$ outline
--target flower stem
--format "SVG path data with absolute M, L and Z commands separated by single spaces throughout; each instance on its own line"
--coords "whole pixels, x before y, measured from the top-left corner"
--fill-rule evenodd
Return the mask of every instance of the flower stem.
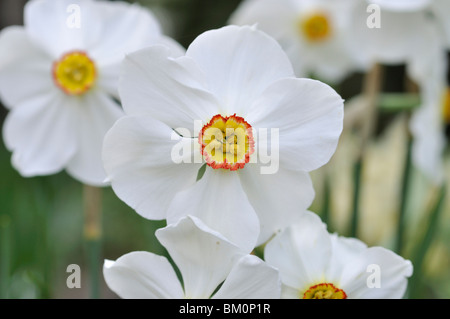
M 414 269 L 414 273 L 411 279 L 410 288 L 410 298 L 420 298 L 424 296 L 420 294 L 422 290 L 421 288 L 421 284 L 423 272 L 423 265 L 428 251 L 431 246 L 436 235 L 437 226 L 439 225 L 439 221 L 441 213 L 443 209 L 446 191 L 445 184 L 439 188 L 441 189 L 432 193 L 438 194 L 437 199 L 435 199 L 434 204 L 431 208 L 429 214 L 428 223 L 427 227 L 423 236 L 419 242 L 420 243 L 417 249 L 412 258 Z
M 406 210 L 408 199 L 408 189 L 410 178 L 411 165 L 412 157 L 412 138 L 410 134 L 408 134 L 407 148 L 405 158 L 401 191 L 400 207 L 399 209 L 397 229 L 396 236 L 395 246 L 395 250 L 400 256 L 403 248 L 403 241 L 405 225 L 405 220 Z
M 363 93 L 362 93 L 365 99 L 366 106 L 365 115 L 362 120 L 361 139 L 361 144 L 358 156 L 357 155 L 354 171 L 354 182 L 353 205 L 353 209 L 350 227 L 350 237 L 357 237 L 357 233 L 359 218 L 360 191 L 364 159 L 367 147 L 374 134 L 378 116 L 377 110 L 382 81 L 383 69 L 381 64 L 375 64 L 366 75 L 364 80 Z
M 0 216 L 0 299 L 7 299 L 9 296 L 9 278 L 11 259 L 11 234 L 10 229 L 11 224 L 10 217 L 5 214 Z
M 83 188 L 84 212 L 84 237 L 87 251 L 86 254 L 88 262 L 90 285 L 90 296 L 93 300 L 99 298 L 100 294 L 101 247 L 102 229 L 101 223 L 102 207 L 102 189 L 100 188 L 88 185 L 84 185 Z

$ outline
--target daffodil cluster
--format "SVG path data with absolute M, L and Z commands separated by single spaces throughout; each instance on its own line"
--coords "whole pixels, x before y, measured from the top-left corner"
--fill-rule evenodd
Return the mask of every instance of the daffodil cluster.
M 383 58 L 358 53 L 351 16 L 364 1 L 328 1 L 260 0 L 244 1 L 230 19 L 230 25 L 201 33 L 186 49 L 162 34 L 159 24 L 148 10 L 127 3 L 87 0 L 31 0 L 25 8 L 25 27 L 9 27 L 0 34 L 0 97 L 10 111 L 3 129 L 4 140 L 12 155 L 13 166 L 24 176 L 47 175 L 66 169 L 70 175 L 84 183 L 100 186 L 110 185 L 118 197 L 146 219 L 167 221 L 167 226 L 156 231 L 156 237 L 167 250 L 173 262 L 149 252 L 132 252 L 117 259 L 104 261 L 103 275 L 109 287 L 122 298 L 296 298 L 304 299 L 403 298 L 412 272 L 411 262 L 382 247 L 368 247 L 361 241 L 329 233 L 326 226 L 315 213 L 308 211 L 316 195 L 310 173 L 327 164 L 337 148 L 344 121 L 344 100 L 329 84 L 305 77 L 312 75 L 335 82 L 354 70 L 367 70 L 372 60 Z M 80 8 L 81 20 L 67 21 L 67 7 Z M 252 254 L 257 247 L 264 247 L 263 258 Z M 427 69 L 417 65 L 417 72 Z

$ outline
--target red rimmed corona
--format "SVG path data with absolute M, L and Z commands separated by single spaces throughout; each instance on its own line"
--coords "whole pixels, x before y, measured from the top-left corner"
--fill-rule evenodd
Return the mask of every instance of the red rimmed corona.
M 250 161 L 250 157 L 254 152 L 254 140 L 252 130 L 252 126 L 241 117 L 235 115 L 227 116 L 223 116 L 219 114 L 213 117 L 202 129 L 197 140 L 201 146 L 201 152 L 207 164 L 214 169 L 227 169 L 234 171 L 242 168 Z
M 322 283 L 320 284 L 314 285 L 309 288 L 303 295 L 303 299 L 347 299 L 347 295 L 346 294 L 343 290 L 336 287 L 331 283 Z
M 65 54 L 58 60 L 53 63 L 52 73 L 55 84 L 68 95 L 81 95 L 90 89 L 96 81 L 97 75 L 95 64 L 91 58 L 83 51 L 73 51 Z

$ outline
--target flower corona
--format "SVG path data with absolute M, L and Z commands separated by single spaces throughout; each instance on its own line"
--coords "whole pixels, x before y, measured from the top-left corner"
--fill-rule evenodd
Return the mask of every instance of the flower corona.
M 94 85 L 97 75 L 95 64 L 88 56 L 85 52 L 79 51 L 75 51 L 64 54 L 60 60 L 54 62 L 52 72 L 55 83 L 60 88 L 67 94 L 72 95 L 80 95 L 86 92 Z
M 199 143 L 201 146 L 201 152 L 209 166 L 215 169 L 228 169 L 234 171 L 242 168 L 249 162 L 250 156 L 254 151 L 254 143 L 251 124 L 249 124 L 241 117 L 234 115 L 225 117 L 219 114 L 213 117 L 208 124 L 204 126 L 199 137 Z
M 333 284 L 329 283 L 322 283 L 320 284 L 314 285 L 309 288 L 303 295 L 302 298 L 305 299 L 347 299 L 347 295 L 346 294 L 343 290 L 336 287 Z
M 311 42 L 321 42 L 329 38 L 331 34 L 331 29 L 330 20 L 328 16 L 323 13 L 319 12 L 317 13 L 313 13 L 301 18 L 299 22 L 299 28 L 302 33 L 307 40 Z

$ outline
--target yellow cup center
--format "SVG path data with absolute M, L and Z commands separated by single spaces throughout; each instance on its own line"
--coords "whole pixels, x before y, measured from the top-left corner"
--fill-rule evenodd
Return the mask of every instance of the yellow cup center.
M 309 288 L 303 295 L 303 299 L 346 299 L 347 297 L 346 293 L 341 289 L 339 289 L 332 284 L 330 283 L 323 283 L 315 285 L 314 285 Z
M 331 34 L 332 30 L 329 17 L 323 13 L 313 13 L 307 15 L 300 18 L 299 23 L 299 27 L 300 31 L 307 40 L 311 42 L 321 42 L 329 38 Z
M 66 93 L 70 95 L 80 95 L 86 92 L 94 85 L 97 75 L 95 64 L 84 52 L 79 51 L 75 51 L 63 55 L 61 59 L 54 62 L 52 71 L 55 84 Z
M 201 151 L 207 165 L 215 169 L 224 169 L 235 170 L 243 168 L 250 160 L 250 156 L 254 151 L 254 142 L 252 132 L 252 127 L 241 117 L 234 115 L 225 117 L 221 115 L 215 115 L 202 129 L 198 140 L 201 146 Z

